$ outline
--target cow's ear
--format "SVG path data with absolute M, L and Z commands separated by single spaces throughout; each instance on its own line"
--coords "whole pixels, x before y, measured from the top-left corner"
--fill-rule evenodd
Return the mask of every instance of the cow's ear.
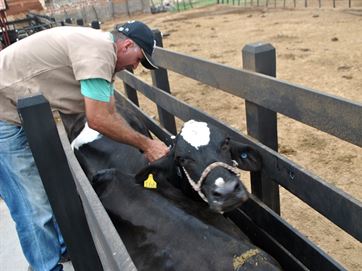
M 232 159 L 234 160 L 238 163 L 238 167 L 241 169 L 248 171 L 258 171 L 261 169 L 262 163 L 262 159 L 259 153 L 254 149 L 248 145 L 232 140 L 230 140 L 229 145 L 230 143 L 230 148 Z
M 171 172 L 174 168 L 174 158 L 175 148 L 172 148 L 168 154 L 160 159 L 153 162 L 148 165 L 140 170 L 136 175 L 135 177 L 136 181 L 136 183 L 141 184 L 148 178 L 149 174 L 153 174 L 156 180 L 162 179 L 166 177 L 171 174 Z

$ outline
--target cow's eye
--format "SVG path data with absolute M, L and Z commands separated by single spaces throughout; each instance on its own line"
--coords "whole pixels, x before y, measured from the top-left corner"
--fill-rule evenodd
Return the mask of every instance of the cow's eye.
M 220 148 L 222 152 L 228 152 L 230 149 L 230 144 L 229 146 L 230 138 L 225 138 L 224 142 L 221 144 L 221 148 Z

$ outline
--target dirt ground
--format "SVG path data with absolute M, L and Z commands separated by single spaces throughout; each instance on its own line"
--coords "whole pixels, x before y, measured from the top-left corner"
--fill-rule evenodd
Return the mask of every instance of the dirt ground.
M 165 13 L 154 15 L 145 15 L 133 16 L 132 19 L 141 19 L 153 27 L 168 35 L 164 37 L 164 47 L 176 51 L 235 67 L 242 67 L 241 48 L 248 43 L 260 42 L 271 43 L 277 50 L 277 78 L 302 85 L 357 102 L 362 104 L 362 2 L 361 7 L 349 9 L 314 8 L 285 10 L 281 9 L 256 9 L 217 5 L 181 13 Z M 349 194 L 362 202 L 362 149 L 278 114 L 279 151 L 293 161 Z M 299 230 L 349 270 L 362 270 L 362 243 L 357 241 L 285 190 L 281 188 L 281 201 L 282 217 Z M 238 98 L 176 74 L 169 71 L 170 84 L 173 95 L 209 113 L 245 133 L 246 129 L 245 124 L 244 101 Z M 142 98 L 142 106 L 150 115 L 155 115 L 155 108 Z M 150 76 L 146 70 L 139 68 L 136 74 L 150 82 Z M 111 24 L 105 24 L 106 29 Z

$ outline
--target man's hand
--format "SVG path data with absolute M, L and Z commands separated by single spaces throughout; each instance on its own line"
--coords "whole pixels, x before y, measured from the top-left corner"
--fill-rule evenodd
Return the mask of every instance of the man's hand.
M 87 119 L 89 127 L 114 140 L 120 142 L 131 145 L 143 151 L 147 159 L 152 162 L 162 157 L 170 151 L 165 144 L 158 140 L 153 140 L 133 130 L 128 124 L 116 111 L 114 99 L 113 96 L 110 103 L 96 101 L 89 98 L 85 97 L 85 106 Z
M 148 146 L 144 153 L 147 159 L 151 162 L 152 162 L 159 159 L 164 156 L 169 152 L 169 148 L 162 142 L 158 140 L 154 140 L 150 139 L 148 143 Z

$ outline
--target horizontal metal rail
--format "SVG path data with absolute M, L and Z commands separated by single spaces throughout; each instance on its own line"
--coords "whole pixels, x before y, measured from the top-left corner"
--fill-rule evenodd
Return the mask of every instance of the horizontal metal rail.
M 294 84 L 293 84 L 264 75 L 244 70 L 233 68 L 198 58 L 156 47 L 153 58 L 158 66 L 168 69 L 216 88 L 220 89 L 266 108 L 284 115 L 342 139 L 358 146 L 362 147 L 362 104 L 327 94 Z
M 275 151 L 227 126 L 223 123 L 183 102 L 155 87 L 149 85 L 128 72 L 124 71 L 117 74 L 124 82 L 142 93 L 148 98 L 170 113 L 185 121 L 191 119 L 206 121 L 227 131 L 232 138 L 251 145 L 257 149 L 261 154 L 263 158 L 263 169 L 262 174 L 267 174 L 274 180 L 303 201 L 358 240 L 362 242 L 362 203 L 346 193 L 323 180 L 319 177 L 312 174 Z
M 137 270 L 113 224 L 110 219 L 103 206 L 78 162 L 72 150 L 64 127 L 62 122 L 58 120 L 57 127 L 58 131 L 63 148 L 76 184 L 79 195 L 81 199 L 91 233 L 100 259 L 104 270 L 117 271 L 121 270 L 130 271 L 135 271 Z
M 285 270 L 346 270 L 338 263 L 290 225 L 253 195 L 252 194 L 250 200 L 246 203 L 240 209 L 228 214 L 233 221 L 238 225 L 240 229 L 248 235 L 254 243 L 267 251 L 278 260 Z M 154 121 L 122 94 L 115 92 L 117 104 L 120 104 L 130 110 L 146 123 L 147 127 L 159 138 L 167 142 L 170 140 L 170 133 L 158 126 Z

